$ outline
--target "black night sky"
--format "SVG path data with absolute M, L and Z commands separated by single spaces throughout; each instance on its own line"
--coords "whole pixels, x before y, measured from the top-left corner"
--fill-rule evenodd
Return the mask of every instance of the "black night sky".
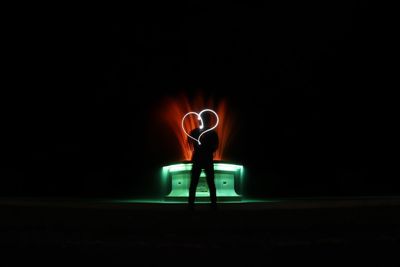
M 162 166 L 176 160 L 168 145 L 168 129 L 160 129 L 153 115 L 165 97 L 175 97 L 183 93 L 190 97 L 199 91 L 216 100 L 225 99 L 234 117 L 233 138 L 226 158 L 246 166 L 248 178 L 246 188 L 248 196 L 278 197 L 307 196 L 392 195 L 400 193 L 394 176 L 388 176 L 381 162 L 380 143 L 379 90 L 376 86 L 379 48 L 375 41 L 381 37 L 373 19 L 374 8 L 362 2 L 304 4 L 301 0 L 294 4 L 217 4 L 202 2 L 179 4 L 165 3 L 161 6 L 134 6 L 117 16 L 92 12 L 45 15 L 15 22 L 15 40 L 10 53 L 15 55 L 11 65 L 17 69 L 9 95 L 2 99 L 9 107 L 3 122 L 7 135 L 2 146 L 7 157 L 2 168 L 0 192 L 1 196 L 143 196 L 157 194 L 157 175 Z

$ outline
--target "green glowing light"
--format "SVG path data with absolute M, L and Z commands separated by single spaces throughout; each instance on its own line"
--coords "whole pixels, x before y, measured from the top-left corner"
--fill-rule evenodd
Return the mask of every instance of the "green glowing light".
M 218 162 L 214 162 L 215 181 L 218 199 L 235 200 L 241 199 L 242 195 L 241 195 L 244 173 L 244 169 L 242 165 L 231 164 Z M 165 198 L 170 200 L 187 199 L 189 192 L 190 178 L 190 174 L 192 167 L 192 163 L 181 163 L 162 167 L 162 184 L 165 194 Z M 209 192 L 204 171 L 200 174 L 200 178 L 196 193 L 196 198 L 201 201 L 209 199 Z
M 173 172 L 186 171 L 190 171 L 192 168 L 192 163 L 183 163 L 181 164 L 175 164 L 163 167 L 163 172 Z M 222 163 L 214 163 L 214 167 L 215 171 L 220 171 L 218 170 L 225 171 L 241 171 L 243 170 L 243 166 L 241 165 L 230 164 Z

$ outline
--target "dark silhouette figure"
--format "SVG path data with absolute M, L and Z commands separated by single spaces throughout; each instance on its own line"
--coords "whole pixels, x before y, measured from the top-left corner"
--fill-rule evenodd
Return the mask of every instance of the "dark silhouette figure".
M 209 189 L 211 202 L 211 206 L 216 209 L 217 201 L 216 190 L 214 178 L 214 170 L 213 159 L 214 153 L 217 149 L 219 144 L 219 139 L 217 134 L 215 130 L 211 130 L 203 134 L 200 138 L 200 143 L 190 138 L 189 137 L 188 141 L 193 150 L 192 161 L 193 165 L 191 173 L 191 180 L 189 190 L 189 200 L 188 198 L 189 209 L 193 209 L 195 200 L 197 186 L 198 184 L 201 172 L 204 169 L 206 175 L 206 179 Z M 191 131 L 190 135 L 196 139 L 199 137 L 202 132 L 212 127 L 211 122 L 212 115 L 209 113 L 205 113 L 202 115 L 203 125 L 203 129 L 197 128 Z

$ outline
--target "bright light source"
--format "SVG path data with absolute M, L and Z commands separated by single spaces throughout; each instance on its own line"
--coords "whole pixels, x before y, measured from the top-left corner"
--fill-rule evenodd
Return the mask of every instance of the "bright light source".
M 240 165 L 218 162 L 214 162 L 215 180 L 217 195 L 219 199 L 237 200 L 242 198 L 241 191 L 244 175 L 244 167 Z M 192 163 L 180 163 L 162 167 L 162 186 L 166 199 L 173 200 L 181 200 L 186 201 L 189 194 L 189 187 L 192 167 Z M 196 197 L 205 199 L 209 197 L 209 192 L 205 177 L 204 170 L 200 177 L 199 184 L 196 191 Z

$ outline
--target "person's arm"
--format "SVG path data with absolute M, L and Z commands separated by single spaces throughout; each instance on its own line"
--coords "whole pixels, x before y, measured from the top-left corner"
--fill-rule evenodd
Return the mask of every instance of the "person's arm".
M 191 150 L 193 151 L 195 149 L 196 143 L 195 143 L 196 141 L 189 137 L 187 137 L 187 141 L 189 145 Z M 195 138 L 196 138 L 198 134 L 197 135 L 197 130 L 195 129 L 190 132 L 190 136 L 191 136 Z
M 193 141 L 192 139 L 188 137 L 187 140 L 187 142 L 189 146 L 192 151 L 194 150 L 194 146 Z

